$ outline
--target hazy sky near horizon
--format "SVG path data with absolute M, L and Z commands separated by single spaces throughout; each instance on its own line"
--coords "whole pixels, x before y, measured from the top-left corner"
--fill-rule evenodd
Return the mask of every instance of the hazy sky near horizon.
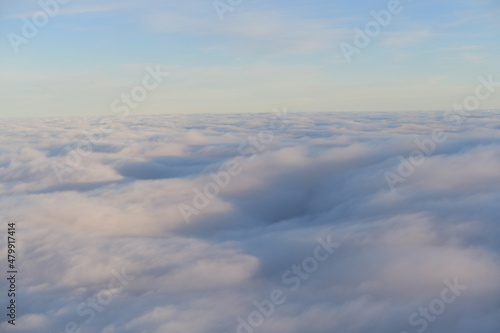
M 387 9 L 388 0 L 335 1 L 276 0 L 272 1 L 244 0 L 223 14 L 224 20 L 220 19 L 212 0 L 165 1 L 155 0 L 134 1 L 126 0 L 73 0 L 59 6 L 59 10 L 31 36 L 23 35 L 23 28 L 42 8 L 37 0 L 20 0 L 13 2 L 0 0 L 0 116 L 113 115 L 111 104 L 125 94 L 129 94 L 148 74 L 147 69 L 159 66 L 170 74 L 138 106 L 130 110 L 132 114 L 219 112 L 269 112 L 275 107 L 287 106 L 290 111 L 359 111 L 426 110 L 449 109 L 474 92 L 479 76 L 490 76 L 500 82 L 499 64 L 500 36 L 500 2 L 496 0 L 479 0 L 401 1 L 402 11 L 392 17 L 389 24 L 364 47 L 347 62 L 341 51 L 341 43 L 354 44 L 356 26 L 362 30 L 373 18 L 370 13 Z M 500 92 L 480 104 L 481 109 L 500 108 Z M 14 34 L 24 38 L 16 53 L 11 42 Z

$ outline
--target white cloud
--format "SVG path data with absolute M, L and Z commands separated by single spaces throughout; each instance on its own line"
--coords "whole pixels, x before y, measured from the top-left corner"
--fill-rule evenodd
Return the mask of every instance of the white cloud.
M 409 46 L 414 46 L 427 40 L 437 35 L 428 29 L 415 29 L 413 30 L 392 32 L 388 32 L 385 34 L 385 38 L 382 43 L 384 45 L 396 47 Z
M 416 330 L 408 322 L 408 316 L 440 296 L 444 279 L 457 280 L 468 287 L 435 321 L 428 323 L 427 332 L 498 332 L 500 259 L 498 216 L 500 173 L 498 112 L 474 112 L 461 127 L 444 121 L 441 113 L 299 113 L 287 115 L 288 125 L 281 131 L 269 127 L 274 114 L 180 115 L 113 117 L 114 130 L 94 142 L 93 151 L 59 181 L 50 165 L 55 161 L 65 165 L 68 151 L 84 138 L 82 130 L 97 130 L 100 117 L 72 117 L 1 120 L 0 167 L 0 210 L 17 223 L 20 304 L 29 304 L 29 308 L 19 308 L 17 332 L 62 332 L 69 321 L 85 328 L 85 332 L 237 332 L 238 317 L 247 318 L 275 289 L 283 290 L 287 298 L 258 329 L 270 332 L 391 332 Z M 406 156 L 417 147 L 414 140 L 427 138 L 435 128 L 447 132 L 449 137 L 394 191 L 387 184 L 383 173 L 398 168 L 398 155 Z M 187 225 L 179 210 L 179 203 L 192 204 L 194 191 L 214 182 L 213 173 L 229 160 L 239 161 L 241 169 Z M 293 290 L 282 274 L 313 257 L 318 238 L 328 236 L 341 245 Z M 260 136 L 269 139 L 251 160 L 249 139 Z M 93 310 L 85 302 L 107 295 L 113 299 Z M 6 253 L 6 242 L 1 242 L 0 252 Z M 0 327 L 11 329 L 4 321 Z

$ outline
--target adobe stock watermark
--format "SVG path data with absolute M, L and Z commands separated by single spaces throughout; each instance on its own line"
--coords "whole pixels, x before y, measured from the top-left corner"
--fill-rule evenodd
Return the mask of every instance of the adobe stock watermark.
M 453 122 L 457 125 L 461 125 L 471 114 L 467 111 L 474 111 L 479 109 L 481 105 L 481 101 L 485 101 L 491 98 L 492 96 L 500 86 L 500 81 L 496 82 L 493 78 L 493 74 L 491 74 L 487 77 L 482 76 L 478 77 L 479 84 L 475 87 L 474 93 L 468 96 L 460 103 L 455 103 L 453 106 L 453 110 L 446 111 L 443 115 L 443 120 L 448 123 Z
M 236 7 L 240 6 L 243 1 L 244 0 L 214 0 L 212 4 L 220 20 L 220 21 L 224 21 L 225 17 L 224 16 L 226 12 L 232 12 L 234 11 Z
M 61 333 L 81 333 L 86 325 L 90 324 L 96 317 L 96 312 L 101 313 L 104 311 L 105 307 L 109 305 L 118 294 L 122 292 L 125 287 L 129 284 L 129 282 L 135 279 L 135 277 L 131 275 L 127 275 L 124 268 L 119 272 L 113 268 L 110 272 L 114 276 L 109 282 L 107 287 L 101 290 L 78 305 L 75 312 L 78 316 L 87 318 L 79 323 L 72 321 L 66 322 L 64 329 Z
M 261 131 L 255 136 L 250 135 L 245 141 L 240 144 L 237 150 L 240 155 L 220 165 L 217 172 L 210 174 L 212 181 L 206 183 L 201 190 L 195 186 L 192 190 L 193 194 L 191 202 L 183 202 L 178 205 L 178 209 L 182 216 L 186 224 L 190 224 L 193 215 L 199 215 L 202 210 L 206 209 L 209 205 L 211 200 L 217 197 L 221 191 L 229 185 L 233 179 L 242 173 L 245 163 L 252 161 L 258 153 L 263 152 L 266 148 L 275 138 L 275 134 L 281 132 L 287 127 L 289 122 L 286 118 L 286 106 L 283 111 L 273 110 L 274 115 L 269 122 L 269 130 Z
M 361 53 L 361 51 L 369 46 L 373 40 L 379 36 L 383 29 L 391 23 L 394 17 L 402 12 L 404 8 L 402 4 L 403 1 L 397 0 L 390 0 L 387 4 L 385 9 L 378 11 L 371 11 L 370 14 L 373 19 L 366 23 L 363 29 L 356 26 L 353 30 L 355 34 L 351 43 L 344 42 L 340 43 L 340 49 L 347 63 L 351 63 L 353 55 Z M 405 0 L 410 1 L 412 0 Z
M 418 149 L 413 150 L 407 158 L 401 155 L 398 158 L 400 162 L 395 172 L 386 171 L 384 176 L 390 189 L 394 190 L 398 184 L 405 183 L 408 178 L 414 173 L 417 167 L 422 165 L 428 157 L 434 154 L 438 146 L 448 140 L 448 136 L 443 130 L 435 129 L 428 138 L 420 139 L 415 139 L 414 142 Z M 443 115 L 443 120 L 447 123 L 453 123 L 457 126 L 462 124 L 471 115 L 471 111 L 478 110 L 481 105 L 481 101 L 484 101 L 490 98 L 500 86 L 500 82 L 495 82 L 491 74 L 485 78 L 484 76 L 478 77 L 479 84 L 475 88 L 474 93 L 466 97 L 461 103 L 457 103 L 453 105 L 453 110 L 446 111 Z
M 454 303 L 457 299 L 468 286 L 459 284 L 458 280 L 455 276 L 453 282 L 447 279 L 443 281 L 446 287 L 441 290 L 440 297 L 430 301 L 426 307 L 421 307 L 410 315 L 408 319 L 410 325 L 419 333 L 423 333 L 428 328 L 429 324 L 435 321 L 437 317 L 444 313 L 448 305 Z M 400 333 L 409 333 L 404 331 Z
M 23 23 L 20 34 L 9 32 L 7 36 L 12 48 L 17 55 L 20 51 L 19 47 L 23 44 L 27 44 L 38 35 L 39 31 L 49 23 L 50 19 L 54 17 L 59 13 L 61 5 L 65 5 L 73 0 L 39 0 L 38 3 L 40 10 L 34 13 L 31 18 L 24 17 L 21 19 Z
M 96 145 L 102 142 L 105 136 L 113 133 L 115 129 L 111 118 L 104 118 L 100 120 L 99 127 L 92 131 L 83 131 L 82 133 L 86 138 L 75 144 L 66 147 L 67 151 L 64 164 L 54 161 L 51 164 L 52 168 L 56 174 L 59 182 L 63 182 L 65 175 L 73 172 L 81 165 L 83 158 L 90 155 L 94 150 Z M 156 89 L 164 80 L 170 74 L 162 70 L 161 66 L 157 65 L 155 69 L 148 66 L 145 69 L 147 73 L 143 78 L 141 84 L 134 86 L 129 93 L 122 93 L 121 96 L 111 102 L 110 107 L 112 113 L 120 117 L 128 117 L 133 109 L 137 108 L 148 97 L 149 93 Z
M 282 278 L 283 288 L 277 288 L 270 291 L 269 297 L 261 301 L 254 300 L 252 303 L 255 307 L 254 311 L 250 312 L 246 318 L 239 316 L 236 319 L 238 323 L 236 330 L 237 333 L 254 333 L 255 330 L 264 324 L 265 320 L 269 318 L 274 314 L 277 307 L 285 303 L 287 299 L 286 292 L 297 291 L 301 286 L 303 282 L 308 280 L 319 268 L 320 264 L 328 260 L 332 256 L 334 252 L 341 244 L 333 242 L 330 235 L 324 238 L 320 237 L 315 238 L 318 245 L 314 248 L 313 255 L 303 259 L 300 264 L 294 264 L 282 274 Z

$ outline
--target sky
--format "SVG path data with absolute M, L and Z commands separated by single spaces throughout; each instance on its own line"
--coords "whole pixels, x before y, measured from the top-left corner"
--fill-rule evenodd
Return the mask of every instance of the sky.
M 1 0 L 0 5 L 0 117 L 87 115 L 111 115 L 124 94 L 131 94 L 155 68 L 168 74 L 130 110 L 131 114 L 270 112 L 274 107 L 286 105 L 290 111 L 382 111 L 447 110 L 474 92 L 479 77 L 493 76 L 494 80 L 500 81 L 499 65 L 500 37 L 499 30 L 500 2 L 492 0 L 401 1 L 398 11 L 361 47 L 347 60 L 340 45 L 355 46 L 354 39 L 374 18 L 372 12 L 387 11 L 390 1 L 374 0 L 307 1 L 207 0 L 173 1 L 86 0 L 56 1 L 19 0 L 14 2 Z M 500 96 L 496 94 L 481 102 L 480 109 L 500 109 Z M 36 17 L 40 20 L 35 32 L 28 30 Z M 42 2 L 54 13 L 43 12 Z

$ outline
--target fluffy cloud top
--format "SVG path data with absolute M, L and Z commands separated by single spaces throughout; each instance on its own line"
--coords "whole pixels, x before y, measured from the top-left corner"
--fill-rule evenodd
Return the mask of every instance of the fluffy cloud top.
M 497 333 L 500 328 L 500 237 L 498 219 L 500 215 L 500 125 L 497 112 L 477 112 L 467 117 L 438 113 L 299 114 L 205 115 L 24 119 L 4 119 L 0 121 L 0 206 L 3 226 L 9 220 L 17 221 L 18 315 L 15 328 L 2 315 L 1 332 L 178 332 L 197 333 L 220 332 L 466 332 Z M 7 253 L 6 234 L 2 236 L 0 253 Z M 7 292 L 2 281 L 2 295 Z

